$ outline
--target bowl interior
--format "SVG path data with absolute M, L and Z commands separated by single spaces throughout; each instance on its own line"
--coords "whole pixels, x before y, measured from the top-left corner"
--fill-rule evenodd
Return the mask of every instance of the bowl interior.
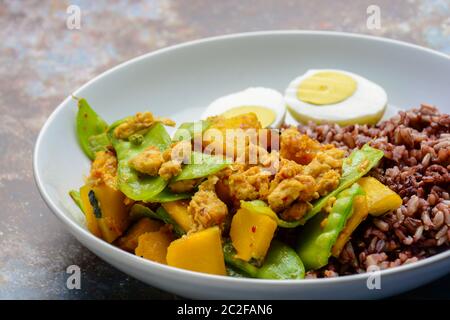
M 447 86 L 450 72 L 450 58 L 432 51 L 396 42 L 351 35 L 327 33 L 274 32 L 223 37 L 170 48 L 135 59 L 111 70 L 93 80 L 73 93 L 77 96 L 86 98 L 94 109 L 109 122 L 139 111 L 150 110 L 156 115 L 171 117 L 179 123 L 198 119 L 204 108 L 217 97 L 252 86 L 263 86 L 273 88 L 283 92 L 291 80 L 309 69 L 322 68 L 334 68 L 347 70 L 361 75 L 381 85 L 387 92 L 390 105 L 402 108 L 417 106 L 421 103 L 435 104 L 443 111 L 450 112 L 450 91 Z M 76 102 L 68 97 L 54 112 L 42 130 L 35 152 L 35 171 L 41 190 L 50 203 L 69 219 L 84 227 L 84 218 L 68 195 L 68 190 L 80 188 L 89 170 L 89 162 L 78 146 L 75 131 Z

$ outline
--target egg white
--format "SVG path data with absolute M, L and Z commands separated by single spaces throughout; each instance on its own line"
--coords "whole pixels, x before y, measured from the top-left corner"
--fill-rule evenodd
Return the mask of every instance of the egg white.
M 347 71 L 331 69 L 319 69 L 315 70 L 309 70 L 304 74 L 295 79 L 290 83 L 285 92 L 285 100 L 292 116 L 298 121 L 304 123 L 311 120 L 319 124 L 329 122 L 345 125 L 353 124 L 357 123 L 362 124 L 373 124 L 379 121 L 385 111 L 387 104 L 387 94 L 383 88 L 363 77 Z M 338 72 L 349 76 L 356 81 L 357 87 L 354 93 L 346 99 L 338 103 L 327 105 L 316 105 L 305 102 L 301 100 L 297 97 L 298 88 L 302 81 L 319 72 Z
M 233 108 L 247 106 L 264 107 L 272 110 L 275 114 L 275 119 L 270 126 L 272 128 L 278 128 L 283 124 L 286 113 L 286 104 L 283 95 L 279 92 L 273 89 L 260 87 L 253 87 L 245 90 L 221 97 L 212 102 L 206 109 L 202 115 L 202 119 L 206 119 L 207 117 L 219 115 Z

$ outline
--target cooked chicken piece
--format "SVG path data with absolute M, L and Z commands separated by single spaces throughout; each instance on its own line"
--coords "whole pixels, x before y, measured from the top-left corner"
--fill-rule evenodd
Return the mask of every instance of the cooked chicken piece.
M 267 199 L 270 207 L 276 212 L 280 212 L 290 206 L 295 200 L 299 199 L 305 201 L 309 201 L 316 197 L 315 185 L 315 181 L 313 177 L 305 175 L 298 175 L 293 178 L 286 179 L 277 184 L 275 188 L 271 190 L 270 194 L 269 194 Z
M 345 155 L 345 151 L 342 150 L 337 148 L 330 145 L 327 145 L 328 147 L 325 146 L 323 150 L 317 153 L 315 159 L 330 166 L 332 169 L 336 169 L 340 172 L 342 167 L 343 161 Z
M 274 178 L 271 182 L 270 186 L 270 190 L 273 190 L 281 181 L 292 178 L 301 173 L 302 173 L 302 166 L 291 160 L 281 158 L 278 170 Z
M 303 184 L 304 188 L 302 192 L 300 192 L 300 194 L 298 198 L 298 200 L 308 202 L 313 200 L 319 198 L 319 195 L 315 188 L 317 183 L 314 178 L 314 177 L 308 175 L 300 174 L 295 177 L 295 179 L 299 181 Z
M 183 140 L 175 143 L 169 148 L 163 152 L 163 157 L 165 161 L 174 160 L 185 163 L 189 163 L 191 159 L 192 150 L 192 146 L 191 142 L 187 140 Z
M 312 207 L 312 205 L 308 202 L 297 201 L 293 203 L 293 204 L 280 214 L 280 217 L 285 220 L 289 221 L 293 221 L 300 220 Z
M 335 170 L 329 170 L 324 173 L 318 177 L 316 179 L 316 189 L 317 193 L 321 196 L 323 196 L 327 194 L 333 190 L 336 189 L 339 184 L 340 178 L 340 174 Z
M 320 143 L 310 138 L 306 135 L 302 134 L 294 127 L 290 127 L 282 132 L 280 136 L 280 153 L 281 157 L 294 161 L 300 164 L 305 165 L 312 161 L 315 156 L 316 152 L 321 149 Z
M 160 168 L 164 161 L 164 160 L 160 151 L 157 147 L 149 146 L 145 150 L 129 160 L 129 165 L 136 170 L 140 172 L 148 175 L 153 176 L 157 175 Z
M 211 176 L 199 186 L 199 190 L 195 193 L 190 202 L 187 209 L 189 214 L 193 217 L 195 223 L 197 224 L 196 231 L 213 226 L 217 225 L 221 226 L 225 219 L 228 213 L 228 207 L 220 200 L 215 192 L 215 185 L 219 179 L 215 176 Z
M 231 175 L 228 180 L 229 184 L 230 194 L 235 198 L 241 200 L 246 200 L 265 199 L 267 196 L 269 191 L 270 179 L 271 173 L 268 171 L 258 166 L 254 166 L 250 168 L 243 172 L 237 172 Z
M 273 150 L 269 152 L 264 148 L 258 145 L 254 144 L 247 145 L 242 153 L 238 153 L 235 162 L 239 164 L 254 165 L 258 165 L 267 169 L 274 174 L 278 171 L 279 167 L 279 163 L 280 159 L 278 151 Z
M 169 180 L 173 177 L 178 175 L 182 171 L 181 162 L 177 160 L 170 160 L 168 161 L 163 163 L 160 168 L 158 172 L 159 175 L 165 180 Z
M 161 166 L 158 173 L 164 180 L 168 180 L 182 172 L 182 163 L 189 163 L 191 159 L 192 146 L 190 141 L 185 140 L 175 143 L 169 148 L 162 153 L 162 157 L 165 162 Z
M 117 159 L 113 152 L 109 151 L 100 151 L 95 154 L 95 159 L 92 164 L 89 177 L 87 178 L 87 182 L 95 186 L 104 183 L 113 189 L 117 189 Z
M 188 180 L 183 180 L 170 183 L 169 186 L 170 190 L 175 193 L 181 193 L 193 191 L 196 186 L 198 182 L 198 179 L 190 179 Z
M 117 138 L 122 139 L 126 139 L 132 135 L 148 128 L 155 122 L 160 122 L 168 126 L 175 126 L 175 122 L 169 119 L 165 118 L 155 118 L 151 112 L 146 112 L 142 113 L 138 112 L 135 116 L 131 117 L 127 120 L 118 126 L 114 130 L 114 134 Z

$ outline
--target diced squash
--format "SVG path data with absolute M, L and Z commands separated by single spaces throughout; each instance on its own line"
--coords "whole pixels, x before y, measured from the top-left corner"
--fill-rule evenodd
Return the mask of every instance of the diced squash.
M 230 234 L 233 246 L 236 249 L 237 253 L 236 257 L 243 260 L 248 261 L 253 258 L 257 260 L 263 260 L 266 254 L 278 224 L 270 216 L 259 214 L 243 208 L 242 208 L 237 211 L 232 220 Z
M 98 223 L 102 233 L 104 240 L 111 243 L 117 238 L 125 232 L 129 225 L 129 219 L 128 210 L 125 204 L 125 195 L 121 192 L 106 185 L 106 183 L 93 188 L 95 194 L 100 206 L 102 213 L 102 218 L 98 219 Z
M 80 188 L 80 196 L 82 205 L 86 220 L 86 225 L 89 231 L 96 236 L 100 238 L 102 238 L 101 230 L 100 229 L 92 207 L 89 200 L 89 192 L 92 188 L 88 185 L 84 185 L 84 186 Z
M 128 210 L 124 202 L 125 196 L 123 193 L 105 184 L 100 184 L 102 185 L 92 187 L 88 185 L 83 186 L 80 190 L 80 194 L 85 212 L 88 229 L 94 234 L 111 243 L 121 235 L 128 228 L 129 222 Z M 101 217 L 96 217 L 94 209 L 89 199 L 89 193 L 92 189 L 97 200 L 101 213 Z
M 169 247 L 167 253 L 167 261 L 168 265 L 188 270 L 212 274 L 222 275 L 226 275 L 226 272 L 222 247 L 220 229 L 216 226 L 215 226 L 181 238 L 172 242 Z
M 177 224 L 186 232 L 192 229 L 193 225 L 193 220 L 191 215 L 187 212 L 188 201 L 182 200 L 168 202 L 160 204 L 168 213 Z
M 384 185 L 376 179 L 372 177 L 363 177 L 357 182 L 364 190 L 366 194 L 369 214 L 374 216 L 378 216 L 383 214 L 389 211 L 396 209 L 401 206 L 402 200 L 400 196 L 388 187 Z
M 204 131 L 203 136 L 203 147 L 216 154 L 226 154 L 229 156 L 237 156 L 240 151 L 239 149 L 247 144 L 249 137 L 246 137 L 243 142 L 241 137 L 230 134 L 231 130 L 236 130 L 241 129 L 243 133 L 250 129 L 254 129 L 258 130 L 262 128 L 257 116 L 254 112 L 250 112 L 248 113 L 242 114 L 228 118 L 223 116 L 217 116 L 208 118 L 210 125 L 207 130 Z M 235 134 L 239 133 L 236 131 Z
M 135 254 L 149 260 L 165 264 L 167 264 L 166 260 L 167 252 L 169 246 L 173 239 L 172 233 L 166 228 L 162 227 L 158 231 L 152 232 L 148 232 L 141 235 L 138 239 L 138 245 L 135 250 Z
M 159 230 L 164 224 L 159 221 L 144 217 L 138 221 L 130 228 L 128 230 L 126 234 L 117 240 L 117 246 L 124 250 L 131 252 L 134 252 L 138 244 L 138 238 L 145 233 L 150 232 L 155 232 Z
M 366 196 L 361 195 L 355 197 L 353 201 L 353 210 L 352 214 L 348 219 L 344 228 L 339 235 L 332 249 L 332 255 L 338 258 L 342 250 L 351 237 L 351 235 L 359 225 L 368 215 L 368 208 Z

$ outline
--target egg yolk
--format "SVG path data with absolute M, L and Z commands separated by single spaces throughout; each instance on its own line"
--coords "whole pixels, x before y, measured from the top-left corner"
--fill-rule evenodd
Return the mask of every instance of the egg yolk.
M 303 80 L 298 87 L 297 96 L 298 99 L 305 102 L 317 105 L 325 105 L 338 103 L 348 98 L 355 92 L 357 85 L 356 81 L 348 75 L 342 73 L 329 71 L 331 72 L 319 72 Z
M 256 114 L 259 121 L 262 127 L 265 128 L 271 125 L 275 120 L 276 116 L 273 110 L 265 107 L 253 106 L 240 106 L 242 107 L 237 107 L 230 109 L 226 111 L 222 114 L 224 117 L 229 118 L 248 113 L 252 112 Z

